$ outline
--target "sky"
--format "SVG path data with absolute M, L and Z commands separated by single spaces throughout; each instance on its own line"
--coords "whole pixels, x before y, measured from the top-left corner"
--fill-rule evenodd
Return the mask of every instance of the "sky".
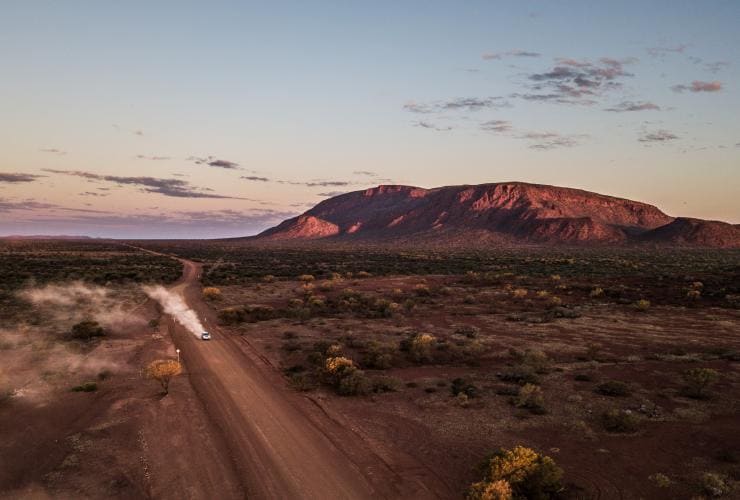
M 420 0 L 287 2 L 200 1 L 3 0 L 0 17 L 0 234 L 66 234 L 129 238 L 212 238 L 253 234 L 304 211 L 329 196 L 383 184 L 406 184 L 426 187 L 508 181 L 522 181 L 580 188 L 654 204 L 670 215 L 740 222 L 740 4 L 737 0 L 569 1 Z

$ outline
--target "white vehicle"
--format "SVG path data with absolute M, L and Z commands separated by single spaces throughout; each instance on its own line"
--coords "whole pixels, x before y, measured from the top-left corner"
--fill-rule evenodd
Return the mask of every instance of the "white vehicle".
M 201 333 L 201 339 L 204 340 L 209 340 L 211 339 L 211 335 L 209 332 L 205 331 Z

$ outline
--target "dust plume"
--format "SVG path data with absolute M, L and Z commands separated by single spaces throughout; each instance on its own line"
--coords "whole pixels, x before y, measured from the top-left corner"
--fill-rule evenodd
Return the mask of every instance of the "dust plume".
M 80 281 L 61 284 L 50 284 L 42 287 L 28 288 L 18 293 L 20 297 L 38 307 L 38 312 L 50 315 L 58 321 L 65 323 L 79 321 L 83 319 L 93 319 L 106 327 L 111 328 L 143 323 L 142 318 L 121 306 L 126 300 L 121 290 L 112 290 L 108 288 L 87 284 Z
M 165 313 L 171 315 L 175 320 L 186 328 L 197 337 L 205 330 L 195 311 L 188 307 L 180 295 L 171 292 L 159 285 L 157 286 L 147 286 L 143 287 L 145 293 L 151 298 L 157 301 L 162 307 Z

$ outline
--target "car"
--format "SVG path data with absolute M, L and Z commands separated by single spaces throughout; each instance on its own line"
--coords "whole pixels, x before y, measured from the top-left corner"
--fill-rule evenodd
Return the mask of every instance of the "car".
M 209 340 L 211 339 L 211 335 L 209 332 L 205 331 L 203 333 L 202 331 L 200 338 L 203 340 Z

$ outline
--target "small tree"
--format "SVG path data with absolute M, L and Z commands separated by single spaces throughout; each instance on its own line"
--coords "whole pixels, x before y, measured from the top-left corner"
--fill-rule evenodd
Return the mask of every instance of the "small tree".
M 164 360 L 156 360 L 152 362 L 146 367 L 145 372 L 146 377 L 155 380 L 161 384 L 164 395 L 168 394 L 168 390 L 171 379 L 175 376 L 179 375 L 182 371 L 182 367 L 181 363 L 175 360 L 168 359 Z

